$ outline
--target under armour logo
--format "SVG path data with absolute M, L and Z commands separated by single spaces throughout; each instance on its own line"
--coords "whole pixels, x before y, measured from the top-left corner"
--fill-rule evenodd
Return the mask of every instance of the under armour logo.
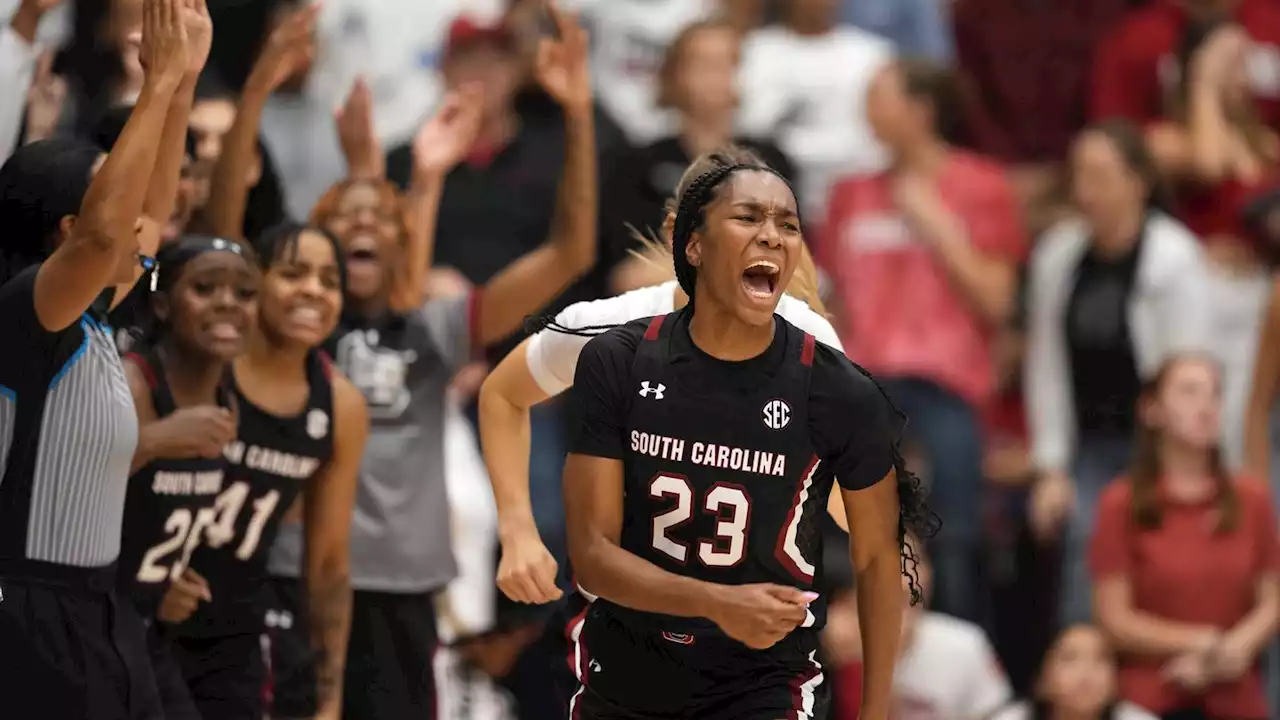
M 589 661 L 589 667 L 592 672 L 597 672 L 597 673 L 601 671 L 601 666 L 597 660 L 593 659 Z
M 642 397 L 649 397 L 652 392 L 654 399 L 659 400 L 663 399 L 666 386 L 660 382 L 654 388 L 649 381 L 642 381 L 640 390 L 638 394 Z

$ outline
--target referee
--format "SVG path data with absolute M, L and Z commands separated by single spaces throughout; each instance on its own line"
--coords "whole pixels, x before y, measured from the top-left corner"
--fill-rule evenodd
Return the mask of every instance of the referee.
M 0 168 L 0 334 L 6 342 L 0 357 L 0 696 L 5 714 L 63 720 L 150 720 L 161 715 L 140 621 L 113 591 L 126 484 L 139 430 L 131 396 L 105 316 L 113 298 L 125 294 L 141 274 L 141 259 L 156 251 L 143 214 L 155 217 L 166 204 L 171 212 L 190 101 L 182 102 L 186 74 L 200 50 L 192 39 L 203 26 L 193 0 L 145 0 L 141 57 L 148 72 L 144 88 L 121 136 L 107 157 L 86 142 L 52 139 L 21 147 Z

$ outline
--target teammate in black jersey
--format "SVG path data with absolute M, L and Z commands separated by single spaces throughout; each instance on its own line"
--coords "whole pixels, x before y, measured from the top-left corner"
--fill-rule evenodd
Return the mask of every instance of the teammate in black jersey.
M 827 694 L 816 655 L 824 605 L 815 591 L 822 543 L 817 526 L 834 480 L 842 487 L 865 622 L 865 718 L 886 719 L 902 609 L 903 536 L 908 527 L 928 536 L 936 521 L 897 452 L 897 421 L 876 383 L 845 358 L 773 313 L 797 263 L 802 240 L 794 195 L 780 175 L 758 165 L 734 165 L 711 170 L 693 181 L 680 198 L 673 235 L 677 278 L 691 301 L 680 312 L 630 323 L 591 340 L 580 357 L 572 396 L 576 415 L 564 480 L 571 556 L 581 587 L 601 598 L 590 609 L 573 656 L 582 686 L 571 702 L 572 718 L 686 718 L 749 720 L 825 717 Z
M 147 641 L 167 720 L 200 720 L 182 675 L 171 654 L 167 635 L 171 627 L 188 619 L 200 602 L 212 599 L 210 585 L 188 562 L 206 530 L 217 518 L 213 505 L 224 485 L 226 463 L 222 449 L 235 438 L 234 402 L 226 379 L 230 361 L 244 350 L 245 340 L 256 321 L 258 273 L 239 244 L 218 238 L 189 236 L 163 247 L 156 257 L 160 270 L 151 303 L 156 324 L 150 346 L 126 357 L 124 365 L 138 414 L 140 432 L 126 499 L 118 572 L 120 591 L 131 599 L 150 630 Z
M 218 516 L 205 531 L 205 543 L 190 560 L 206 578 L 214 594 L 180 630 L 176 653 L 196 704 L 205 719 L 261 720 L 266 673 L 261 645 L 265 609 L 271 602 L 266 565 L 267 555 L 283 517 L 295 506 L 303 523 L 305 598 L 315 651 L 319 704 L 317 718 L 339 718 L 341 680 L 350 612 L 349 537 L 359 463 L 368 429 L 367 409 L 361 395 L 316 348 L 335 329 L 341 305 L 343 271 L 336 240 L 323 231 L 289 225 L 266 233 L 254 244 L 262 271 L 258 329 L 250 336 L 246 353 L 231 364 L 239 427 L 236 440 L 226 448 L 227 478 L 214 506 Z

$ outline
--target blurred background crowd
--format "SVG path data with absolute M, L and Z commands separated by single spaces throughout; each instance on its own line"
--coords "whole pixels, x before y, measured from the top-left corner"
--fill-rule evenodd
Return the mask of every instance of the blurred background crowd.
M 590 29 L 601 186 L 596 266 L 547 310 L 667 280 L 639 257 L 633 230 L 660 226 L 664 204 L 691 158 L 731 142 L 748 146 L 791 179 L 803 206 L 805 238 L 820 265 L 823 295 L 849 356 L 873 371 L 907 415 L 910 459 L 929 483 L 945 528 L 930 551 L 928 607 L 909 611 L 897 681 L 899 720 L 1004 717 L 1276 717 L 1280 683 L 1268 681 L 1280 603 L 1272 490 L 1280 487 L 1270 415 L 1280 390 L 1280 285 L 1272 280 L 1280 239 L 1280 0 L 561 0 Z M 447 177 L 438 221 L 430 294 L 460 294 L 543 242 L 551 224 L 565 150 L 561 108 L 530 80 L 531 54 L 547 22 L 540 0 L 325 0 L 309 37 L 285 43 L 272 32 L 299 4 L 290 0 L 209 0 L 216 40 L 189 122 L 195 147 L 170 235 L 202 211 L 224 139 L 236 126 L 260 138 L 244 222 L 248 237 L 286 218 L 305 219 L 355 164 L 406 188 L 413 173 L 412 138 L 448 89 L 475 82 L 484 88 L 480 138 Z M 496 513 L 469 412 L 487 369 L 520 337 L 498 343 L 453 379 L 457 405 L 445 449 L 459 576 L 439 598 L 441 718 L 560 717 L 547 693 L 547 668 L 560 663 L 547 610 L 515 607 L 495 589 Z M 141 0 L 0 0 L 10 21 L 0 34 L 0 152 L 58 133 L 90 137 L 103 114 L 135 98 L 143 74 L 127 38 L 140 24 Z M 560 485 L 565 417 L 555 402 L 536 409 L 531 477 L 539 532 L 565 563 Z M 828 569 L 834 597 L 825 647 L 840 720 L 856 717 L 859 643 L 856 608 L 838 556 Z M 352 377 L 361 389 L 396 379 Z

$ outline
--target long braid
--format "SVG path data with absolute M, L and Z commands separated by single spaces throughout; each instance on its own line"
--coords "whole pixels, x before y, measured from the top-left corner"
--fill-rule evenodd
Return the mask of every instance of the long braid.
M 893 439 L 891 455 L 899 496 L 899 513 L 898 538 L 902 559 L 901 571 L 908 581 L 912 605 L 919 603 L 923 597 L 918 575 L 919 560 L 907 536 L 913 536 L 920 542 L 926 542 L 937 534 L 942 524 L 941 519 L 927 503 L 927 493 L 920 478 L 908 469 L 900 449 L 901 435 L 908 422 L 906 414 L 896 406 L 889 395 L 869 371 L 857 363 L 851 363 L 854 368 L 874 384 L 899 422 L 898 436 Z

